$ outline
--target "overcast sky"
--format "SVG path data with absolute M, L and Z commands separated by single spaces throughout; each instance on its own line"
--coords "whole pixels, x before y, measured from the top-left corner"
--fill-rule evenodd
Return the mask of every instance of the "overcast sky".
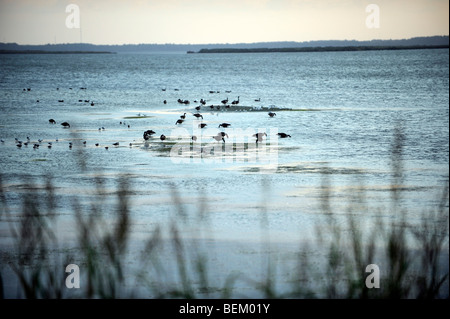
M 80 42 L 98 44 L 173 43 L 185 44 L 228 43 L 278 41 L 347 40 L 396 39 L 449 34 L 449 0 L 189 0 L 11 0 L 0 0 L 0 42 L 16 42 L 20 44 L 73 43 Z M 73 3 L 79 8 L 80 28 L 75 27 L 75 11 L 66 12 L 66 7 Z M 376 10 L 365 11 L 369 4 L 376 4 L 379 10 L 378 21 Z

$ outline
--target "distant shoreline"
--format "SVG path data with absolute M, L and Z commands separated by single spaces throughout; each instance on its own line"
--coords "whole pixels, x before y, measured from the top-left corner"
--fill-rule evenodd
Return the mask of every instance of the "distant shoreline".
M 57 51 L 37 50 L 0 50 L 0 54 L 116 54 L 116 52 L 102 51 Z
M 343 46 L 338 47 L 334 46 L 322 47 L 301 47 L 279 48 L 222 48 L 206 49 L 202 49 L 197 52 L 191 51 L 187 51 L 188 54 L 199 53 L 261 53 L 296 52 L 327 52 L 350 51 L 367 51 L 390 50 L 404 50 L 427 49 L 436 49 L 449 48 L 449 45 L 414 45 L 410 46 Z

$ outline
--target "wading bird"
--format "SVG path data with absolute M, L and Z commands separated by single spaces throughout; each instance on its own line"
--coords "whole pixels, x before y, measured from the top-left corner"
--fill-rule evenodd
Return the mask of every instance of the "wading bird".
M 256 137 L 256 143 L 261 142 L 263 140 L 263 136 L 267 136 L 268 135 L 264 132 L 260 133 L 253 134 L 253 137 Z

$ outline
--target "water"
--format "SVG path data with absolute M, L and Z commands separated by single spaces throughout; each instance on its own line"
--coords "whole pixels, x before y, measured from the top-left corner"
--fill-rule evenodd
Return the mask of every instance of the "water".
M 41 55 L 0 55 L 0 139 L 0 167 L 8 205 L 20 208 L 24 184 L 27 178 L 42 184 L 44 176 L 51 176 L 56 185 L 58 211 L 70 221 L 73 198 L 81 198 L 81 204 L 88 206 L 97 174 L 103 174 L 107 191 L 114 192 L 119 174 L 129 174 L 132 191 L 130 205 L 137 232 L 147 234 L 152 225 L 166 224 L 179 210 L 173 195 L 176 188 L 183 210 L 190 216 L 197 216 L 200 204 L 204 203 L 208 224 L 205 237 L 223 241 L 258 242 L 262 239 L 261 228 L 268 228 L 270 241 L 289 245 L 305 239 L 320 217 L 324 178 L 333 186 L 331 200 L 335 213 L 345 213 L 361 186 L 364 190 L 368 206 L 375 208 L 364 214 L 365 219 L 381 214 L 389 219 L 396 214 L 389 210 L 392 197 L 392 146 L 396 128 L 401 128 L 404 138 L 401 207 L 415 214 L 436 207 L 443 186 L 448 179 L 449 147 L 449 55 L 447 49 L 434 50 L 247 54 L 185 54 Z M 203 135 L 203 145 L 214 141 L 211 137 L 222 130 L 230 134 L 225 146 L 238 142 L 238 147 L 255 149 L 254 138 L 237 141 L 244 131 L 250 135 L 260 130 L 269 134 L 257 149 L 265 152 L 256 161 L 249 151 L 234 152 L 228 148 L 227 156 L 188 157 L 202 153 L 188 149 L 184 158 L 173 158 L 170 151 L 177 142 L 189 146 L 190 134 Z M 200 111 L 208 125 L 203 131 L 197 128 L 199 122 L 192 115 L 201 98 L 207 101 Z M 220 102 L 227 97 L 230 102 L 239 98 L 239 105 L 226 108 Z M 146 144 L 142 133 L 150 128 L 157 132 Z M 187 238 L 200 237 L 194 226 L 183 235 Z M 27 146 L 16 147 L 15 138 L 26 142 L 27 135 L 32 142 Z M 280 139 L 268 133 L 286 132 L 292 138 Z M 115 203 L 111 201 L 104 204 L 105 214 L 110 214 Z M 174 124 L 185 111 L 187 120 L 181 125 Z M 70 122 L 71 128 L 66 130 L 59 124 L 64 121 Z M 217 128 L 223 122 L 231 123 L 231 128 Z M 190 100 L 190 105 L 179 104 L 177 99 Z M 161 133 L 169 137 L 164 143 L 159 140 Z M 268 117 L 268 110 L 277 113 L 274 118 Z M 217 151 L 222 150 L 221 142 L 216 142 Z M 56 126 L 48 122 L 49 118 L 56 119 Z M 42 138 L 39 149 L 32 148 Z M 86 169 L 80 169 L 80 161 L 85 163 Z M 83 100 L 94 101 L 93 106 Z M 177 139 L 180 132 L 184 140 Z

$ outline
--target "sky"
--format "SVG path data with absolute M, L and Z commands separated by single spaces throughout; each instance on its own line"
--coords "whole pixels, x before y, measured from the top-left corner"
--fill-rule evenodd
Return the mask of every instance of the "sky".
M 0 42 L 15 42 L 19 44 L 76 43 L 109 44 L 169 43 L 186 44 L 227 43 L 244 43 L 282 41 L 345 40 L 401 39 L 423 36 L 449 35 L 449 0 L 443 0 L 0 0 Z

